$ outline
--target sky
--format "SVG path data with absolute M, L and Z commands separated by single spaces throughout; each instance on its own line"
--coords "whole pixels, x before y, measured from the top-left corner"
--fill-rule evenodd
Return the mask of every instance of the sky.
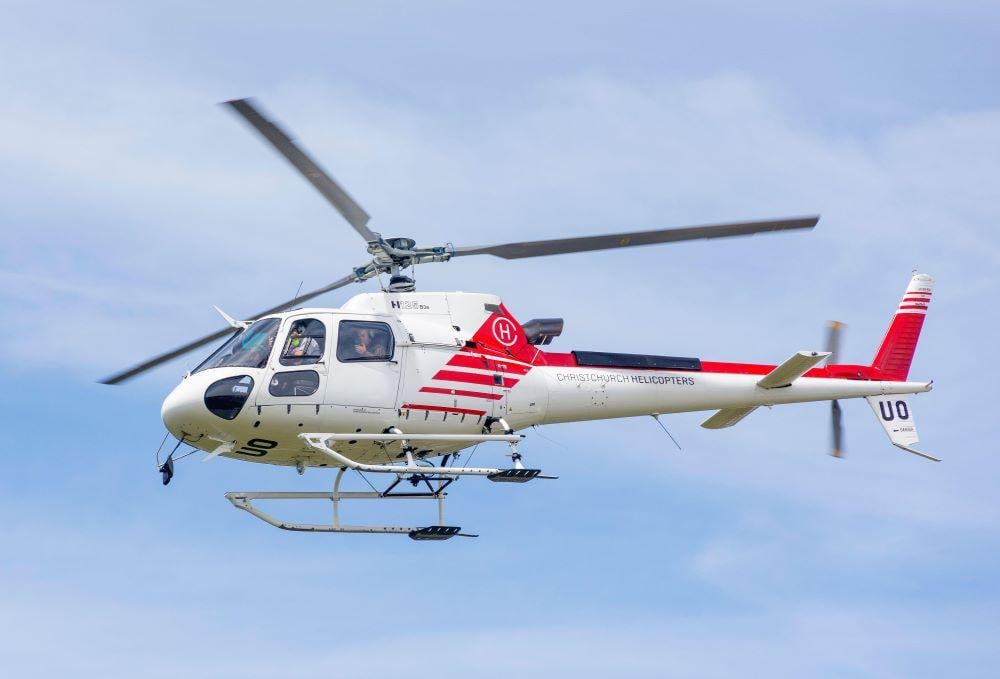
M 1000 512 L 992 341 L 998 332 L 1000 124 L 1000 7 L 990 2 L 618 2 L 34 3 L 4 0 L 0 44 L 0 417 L 5 444 L 0 451 L 0 670 L 5 676 L 294 677 L 419 676 L 729 677 L 736 673 L 820 677 L 985 677 L 1000 661 Z M 518 318 L 563 316 L 567 327 L 553 349 L 617 350 L 778 364 L 794 351 L 821 349 L 827 319 L 846 323 L 842 361 L 867 364 L 914 269 L 938 281 L 910 377 L 936 381 L 934 390 L 911 400 L 925 451 L 945 459 L 937 465 L 893 449 L 863 401 L 843 402 L 848 456 L 829 457 L 828 408 L 822 403 L 758 411 L 730 430 L 703 430 L 704 412 L 663 417 L 681 450 L 648 418 L 549 426 L 527 433 L 525 461 L 561 478 L 513 488 L 464 480 L 449 495 L 448 518 L 483 537 L 426 544 L 389 536 L 308 535 L 278 531 L 229 506 L 226 490 L 326 490 L 331 474 L 188 457 L 165 489 L 155 469 L 162 398 L 205 353 L 187 356 L 120 387 L 97 385 L 97 379 L 219 327 L 213 303 L 239 318 L 336 279 L 364 261 L 363 243 L 312 189 L 218 102 L 251 95 L 296 136 L 372 215 L 372 229 L 429 244 L 469 245 L 821 213 L 815 231 L 514 261 L 483 257 L 417 269 L 419 289 L 497 292 Z M 372 283 L 330 293 L 319 301 L 335 307 Z M 501 450 L 481 449 L 478 462 L 501 461 Z

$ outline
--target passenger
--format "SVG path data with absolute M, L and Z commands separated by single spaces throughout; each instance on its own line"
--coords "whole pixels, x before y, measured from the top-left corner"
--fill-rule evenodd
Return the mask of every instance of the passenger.
M 358 358 L 385 358 L 388 353 L 388 349 L 383 332 L 377 332 L 365 327 L 360 327 L 355 330 L 355 338 L 354 349 Z
M 369 345 L 371 341 L 371 331 L 367 328 L 363 327 L 355 328 L 355 334 L 354 349 L 357 356 L 361 358 L 368 357 L 370 353 Z

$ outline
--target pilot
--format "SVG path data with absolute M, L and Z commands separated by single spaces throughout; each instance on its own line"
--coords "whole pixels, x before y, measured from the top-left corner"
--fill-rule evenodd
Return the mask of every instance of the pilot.
M 302 329 L 299 323 L 294 323 L 289 334 L 288 348 L 286 354 L 290 356 L 300 356 L 304 355 L 305 346 L 302 340 Z
M 303 337 L 303 323 L 299 322 L 293 324 L 290 332 L 286 356 L 299 357 L 317 356 L 322 352 L 315 338 L 309 337 Z

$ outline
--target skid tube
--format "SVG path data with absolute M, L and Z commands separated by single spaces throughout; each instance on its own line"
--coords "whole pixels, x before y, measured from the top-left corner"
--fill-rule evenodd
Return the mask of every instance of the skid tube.
M 456 528 L 444 526 L 443 500 L 446 495 L 444 489 L 455 479 L 427 479 L 427 481 L 438 481 L 438 487 L 427 492 L 399 493 L 391 492 L 400 479 L 383 492 L 367 491 L 340 491 L 340 485 L 347 468 L 342 468 L 338 471 L 332 492 L 229 492 L 224 495 L 234 506 L 247 512 L 267 523 L 283 530 L 309 532 L 386 534 L 406 534 L 415 539 L 428 539 L 416 537 L 429 529 Z M 342 524 L 340 518 L 340 503 L 344 500 L 357 500 L 361 499 L 438 500 L 438 524 L 430 526 L 350 525 Z M 253 500 L 318 500 L 331 500 L 333 509 L 332 524 L 305 524 L 282 521 L 253 505 Z M 477 537 L 473 535 L 460 533 L 457 529 L 450 537 L 457 535 L 468 537 Z
M 293 531 L 312 532 L 378 534 L 405 534 L 415 540 L 441 541 L 457 536 L 472 537 L 478 536 L 461 532 L 461 527 L 444 525 L 444 507 L 445 489 L 462 475 L 485 476 L 492 481 L 529 480 L 536 478 L 555 478 L 540 475 L 539 470 L 526 469 L 521 463 L 516 444 L 525 437 L 510 433 L 499 435 L 490 434 L 472 435 L 438 434 L 405 435 L 396 428 L 389 434 L 326 434 L 302 433 L 299 437 L 317 451 L 331 458 L 339 467 L 332 492 L 228 492 L 225 496 L 234 506 L 277 528 Z M 340 519 L 340 501 L 364 499 L 437 500 L 437 524 L 424 526 L 363 525 L 344 525 Z M 447 467 L 447 455 L 443 465 L 418 464 L 413 455 L 413 449 L 409 442 L 410 438 L 423 441 L 507 442 L 511 447 L 514 466 L 510 469 L 487 467 Z M 254 500 L 318 500 L 331 500 L 333 508 L 332 522 L 328 524 L 306 524 L 283 521 L 254 506 Z M 405 462 L 398 464 L 367 464 L 358 462 L 328 447 L 327 442 L 343 440 L 400 441 L 403 447 Z M 391 474 L 396 477 L 384 491 L 340 491 L 340 485 L 347 469 L 378 474 Z M 428 489 L 409 492 L 395 491 L 396 487 L 405 480 L 416 488 L 422 483 Z

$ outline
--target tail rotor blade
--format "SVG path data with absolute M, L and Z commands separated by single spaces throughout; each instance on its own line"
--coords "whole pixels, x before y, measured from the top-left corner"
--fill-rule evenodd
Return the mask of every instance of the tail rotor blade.
M 827 360 L 827 365 L 832 365 L 837 364 L 839 357 L 841 338 L 841 334 L 845 326 L 842 322 L 836 321 L 828 321 L 827 326 L 827 333 L 825 350 L 831 353 Z
M 841 408 L 837 400 L 833 400 L 831 404 L 832 444 L 831 454 L 838 458 L 843 457 L 844 452 L 843 441 L 842 412 Z

